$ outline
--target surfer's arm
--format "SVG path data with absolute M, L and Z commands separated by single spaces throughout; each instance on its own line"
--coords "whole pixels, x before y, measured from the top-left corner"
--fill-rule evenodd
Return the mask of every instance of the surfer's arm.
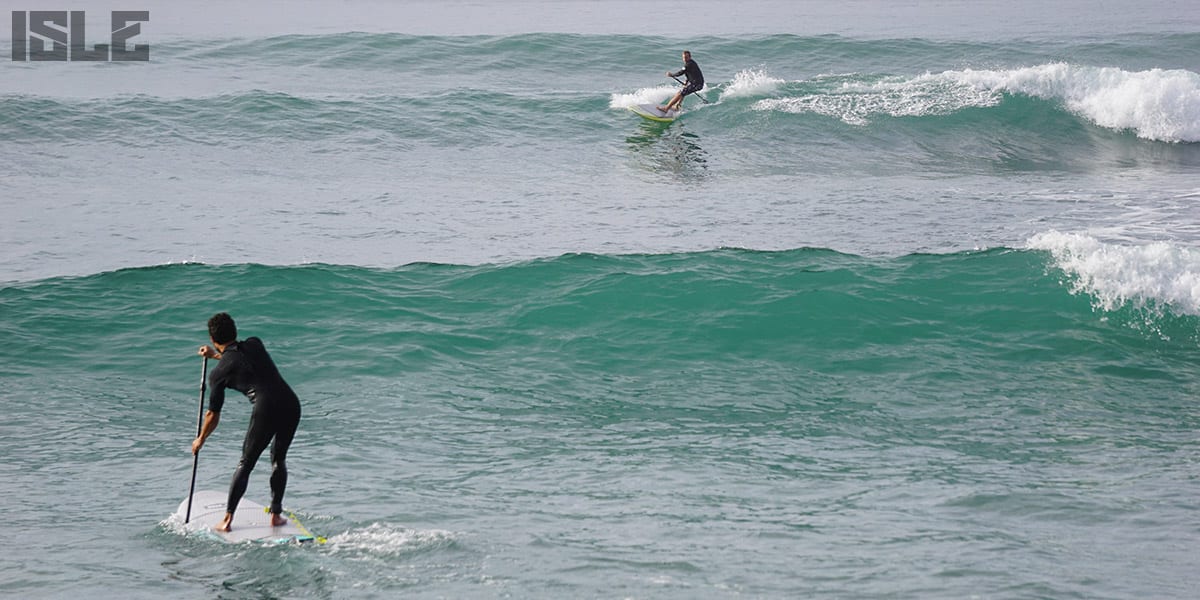
M 206 413 L 199 434 L 193 442 L 192 447 L 193 454 L 197 454 L 204 444 L 207 438 L 216 428 L 219 422 L 220 413 L 224 403 L 227 384 L 227 377 L 232 366 L 230 361 L 221 361 L 209 376 L 209 408 Z
M 214 431 L 219 423 L 220 413 L 210 410 L 206 412 L 200 434 L 193 442 L 192 447 L 193 454 L 197 454 L 202 447 L 206 440 Z

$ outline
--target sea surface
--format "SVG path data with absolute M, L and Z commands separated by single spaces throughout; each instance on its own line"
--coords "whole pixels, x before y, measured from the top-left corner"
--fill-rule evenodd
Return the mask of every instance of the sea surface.
M 7 0 L 0 11 L 87 10 L 89 43 L 102 43 L 108 10 L 150 10 L 138 41 L 152 45 L 149 63 L 11 62 L 11 28 L 0 30 L 0 219 L 0 592 L 12 598 L 1195 598 L 1200 580 L 1200 13 L 1190 2 L 852 2 L 575 0 L 139 3 L 38 6 Z M 173 512 L 189 490 L 207 317 L 228 310 L 245 336 L 260 336 L 304 405 L 284 504 L 327 542 L 307 545 L 229 545 L 183 531 Z M 199 459 L 198 488 L 227 489 L 251 405 L 234 396 Z M 672 125 L 645 122 L 626 108 L 669 98 L 685 48 L 703 68 L 708 86 Z M 252 474 L 247 498 L 269 499 L 267 459 Z

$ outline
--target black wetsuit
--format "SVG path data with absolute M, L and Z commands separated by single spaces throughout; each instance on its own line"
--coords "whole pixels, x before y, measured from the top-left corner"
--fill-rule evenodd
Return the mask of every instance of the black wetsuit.
M 299 422 L 301 411 L 298 397 L 283 379 L 259 338 L 253 337 L 233 343 L 226 347 L 218 364 L 209 377 L 209 410 L 219 414 L 223 406 L 226 388 L 237 390 L 246 395 L 254 405 L 243 446 L 243 454 L 233 477 L 229 493 L 227 511 L 233 513 L 246 489 L 249 476 L 261 454 L 272 440 L 272 473 L 270 481 L 272 492 L 271 513 L 279 513 L 287 481 L 286 456 Z
M 683 96 L 696 92 L 704 87 L 704 77 L 697 63 L 693 59 L 688 59 L 685 63 L 684 69 L 671 74 L 674 78 L 686 74 L 687 82 L 682 91 Z

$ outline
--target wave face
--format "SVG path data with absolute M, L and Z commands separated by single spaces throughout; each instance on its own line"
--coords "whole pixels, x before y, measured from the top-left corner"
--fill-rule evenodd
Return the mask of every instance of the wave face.
M 731 250 L 683 254 L 610 256 L 582 254 L 514 264 L 477 266 L 417 265 L 393 270 L 317 265 L 292 267 L 179 265 L 112 272 L 76 279 L 50 280 L 3 290 L 8 336 L 21 345 L 45 338 L 76 340 L 81 351 L 87 338 L 116 338 L 119 344 L 135 342 L 162 328 L 186 335 L 176 317 L 197 290 L 223 287 L 254 292 L 220 294 L 208 303 L 225 306 L 279 338 L 328 339 L 339 348 L 339 372 L 396 377 L 412 369 L 470 369 L 479 373 L 516 368 L 532 372 L 589 373 L 598 377 L 617 372 L 648 381 L 669 373 L 712 370 L 733 394 L 722 401 L 737 402 L 739 381 L 751 390 L 764 381 L 758 369 L 839 375 L 858 373 L 885 378 L 894 373 L 937 372 L 962 369 L 967 355 L 1020 379 L 1019 370 L 1049 368 L 1037 347 L 1099 359 L 1115 344 L 1133 361 L 1163 343 L 1192 343 L 1200 310 L 1200 257 L 1194 250 L 1161 244 L 1144 247 L 1113 246 L 1085 236 L 1049 232 L 1031 240 L 1029 249 L 875 259 L 816 249 L 770 252 Z M 27 367 L 84 369 L 67 355 L 47 356 Z M 1079 331 L 1110 337 L 1099 354 L 1094 343 L 1070 341 Z M 173 346 L 148 340 L 152 354 Z M 1167 332 L 1189 332 L 1182 341 Z

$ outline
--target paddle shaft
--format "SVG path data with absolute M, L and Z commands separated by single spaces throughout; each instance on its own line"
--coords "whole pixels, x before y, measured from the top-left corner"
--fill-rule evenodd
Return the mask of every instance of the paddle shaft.
M 695 96 L 701 100 L 706 104 L 709 104 L 709 101 L 708 101 L 703 97 L 696 93 Z M 687 85 L 682 81 L 677 78 L 678 77 L 673 76 L 670 77 L 673 79 L 681 85 Z
M 204 396 L 206 391 L 207 367 L 208 359 L 206 355 L 203 359 L 201 383 L 200 389 L 198 415 L 197 438 L 202 431 L 203 421 Z M 185 524 L 190 521 L 190 513 L 194 492 L 196 477 L 198 466 L 198 451 L 194 456 L 188 500 L 185 516 Z

